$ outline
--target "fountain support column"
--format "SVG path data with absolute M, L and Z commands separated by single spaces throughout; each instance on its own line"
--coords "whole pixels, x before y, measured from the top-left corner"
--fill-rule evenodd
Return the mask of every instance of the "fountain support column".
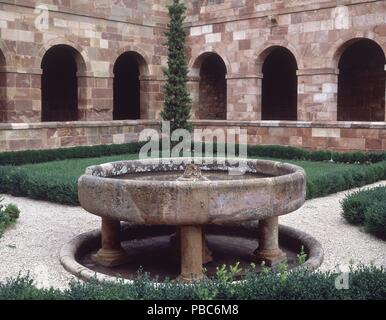
M 199 279 L 203 278 L 203 234 L 201 226 L 184 226 L 180 228 L 181 250 L 181 273 L 180 278 L 185 281 L 191 281 L 195 279 Z
M 279 217 L 270 217 L 259 221 L 258 232 L 258 237 L 259 245 L 258 249 L 254 252 L 257 262 L 262 263 L 264 262 L 267 266 L 271 267 L 276 265 L 286 260 L 286 255 L 279 247 Z
M 117 266 L 123 264 L 127 261 L 127 255 L 121 245 L 121 241 L 120 237 L 121 231 L 120 221 L 114 220 L 107 218 L 102 218 L 101 236 L 102 244 L 101 248 L 93 258 L 94 261 L 99 264 L 106 267 L 112 267 Z

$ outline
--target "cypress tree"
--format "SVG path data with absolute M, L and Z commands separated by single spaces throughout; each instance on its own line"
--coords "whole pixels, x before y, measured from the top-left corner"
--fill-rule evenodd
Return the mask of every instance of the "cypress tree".
M 185 39 L 186 35 L 183 26 L 183 22 L 185 18 L 186 6 L 178 0 L 173 0 L 173 3 L 168 7 L 169 11 L 170 21 L 168 25 L 168 30 L 165 34 L 167 38 L 168 54 L 168 66 L 163 70 L 167 80 L 164 89 L 164 106 L 161 115 L 164 121 L 171 121 L 171 132 L 177 129 L 184 129 L 192 131 L 192 125 L 188 121 L 191 115 L 191 99 L 187 89 L 188 72 L 188 68 L 186 60 L 185 45 Z

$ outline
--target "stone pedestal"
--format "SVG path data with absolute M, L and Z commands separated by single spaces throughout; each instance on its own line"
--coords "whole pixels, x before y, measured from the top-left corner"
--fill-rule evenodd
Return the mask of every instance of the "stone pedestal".
M 213 261 L 212 253 L 208 247 L 207 240 L 204 232 L 202 232 L 202 253 L 203 265 L 204 265 Z M 171 236 L 170 239 L 170 244 L 175 250 L 178 253 L 181 251 L 181 238 L 180 227 L 177 227 L 177 229 L 176 233 Z M 179 254 L 177 254 L 177 255 L 180 259 Z
M 266 219 L 259 221 L 258 234 L 259 246 L 255 253 L 254 252 L 257 263 L 263 263 L 270 267 L 274 266 L 286 260 L 286 255 L 279 247 L 279 242 L 278 217 L 271 217 Z
M 180 228 L 181 246 L 181 272 L 180 279 L 184 281 L 191 281 L 195 279 L 199 279 L 203 278 L 203 241 L 202 228 L 199 226 L 185 226 Z
M 120 222 L 106 218 L 102 218 L 102 226 L 101 231 L 102 243 L 102 247 L 93 258 L 94 261 L 99 264 L 106 267 L 112 267 L 116 266 L 121 265 L 127 262 L 127 254 L 121 246 L 120 232 Z

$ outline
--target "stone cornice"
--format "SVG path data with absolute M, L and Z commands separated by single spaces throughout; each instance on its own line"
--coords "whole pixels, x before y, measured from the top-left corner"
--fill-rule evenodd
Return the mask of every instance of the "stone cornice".
M 377 129 L 386 130 L 386 122 L 351 122 L 347 121 L 343 122 L 334 121 L 324 122 L 294 121 L 247 121 L 217 120 L 194 120 L 190 121 L 196 126 L 201 127 L 207 126 L 212 127 L 239 127 L 244 128 L 248 127 L 285 128 L 321 128 L 344 129 Z M 86 121 L 64 122 L 34 123 L 0 123 L 0 130 L 25 130 L 34 129 L 67 128 L 107 127 L 136 126 L 136 125 L 147 126 L 160 126 L 160 120 L 125 120 L 123 121 Z
M 305 76 L 324 75 L 329 74 L 333 75 L 337 75 L 339 74 L 339 70 L 334 68 L 318 68 L 312 69 L 314 68 L 310 68 L 306 69 L 301 69 L 297 70 L 297 75 L 300 76 Z
M 231 80 L 248 79 L 261 79 L 263 78 L 263 74 L 261 73 L 257 73 L 259 74 L 231 74 L 226 76 L 226 79 Z

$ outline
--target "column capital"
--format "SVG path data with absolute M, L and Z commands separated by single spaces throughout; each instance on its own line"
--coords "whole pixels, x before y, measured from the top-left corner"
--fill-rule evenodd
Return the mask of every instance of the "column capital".
M 226 79 L 230 80 L 249 79 L 261 79 L 263 78 L 263 74 L 262 73 L 259 73 L 255 74 L 230 74 L 226 76 Z
M 28 74 L 41 75 L 42 73 L 42 69 L 20 69 L 15 67 L 3 66 L 4 67 L 0 67 L 0 73 L 7 73 L 24 74 Z
M 87 72 L 81 71 L 76 73 L 77 77 L 82 78 L 101 78 L 110 79 L 114 77 L 114 76 L 112 73 L 108 72 L 95 72 L 89 71 Z
M 164 76 L 148 75 L 140 75 L 139 80 L 142 81 L 158 81 L 163 82 L 161 81 L 166 81 L 166 78 Z
M 300 76 L 305 76 L 324 75 L 339 75 L 339 70 L 336 68 L 309 68 L 305 69 L 301 69 L 297 70 L 297 75 Z

